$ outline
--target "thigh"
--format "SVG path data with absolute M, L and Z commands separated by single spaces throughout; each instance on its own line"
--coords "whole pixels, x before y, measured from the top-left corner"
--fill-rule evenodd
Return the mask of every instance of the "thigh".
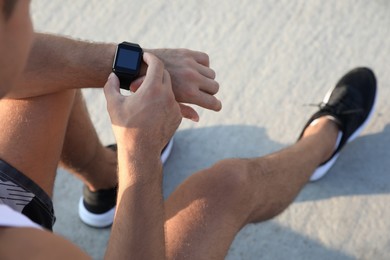
M 71 109 L 73 105 L 76 90 L 69 90 L 48 95 L 25 99 L 4 99 L 0 100 L 0 122 L 2 122 L 0 133 L 0 158 L 14 167 L 36 183 L 47 193 L 51 196 L 53 187 L 56 170 L 61 153 L 65 134 Z

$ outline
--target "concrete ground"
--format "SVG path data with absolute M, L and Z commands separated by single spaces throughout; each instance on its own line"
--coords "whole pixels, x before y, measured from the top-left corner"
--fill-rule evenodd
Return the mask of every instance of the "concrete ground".
M 359 138 L 344 149 L 339 159 L 326 177 L 318 182 L 307 185 L 289 208 L 275 219 L 259 224 L 247 226 L 238 234 L 228 253 L 228 259 L 390 259 L 390 254 L 390 159 L 390 114 L 390 27 L 390 1 L 340 0 L 319 1 L 287 0 L 241 0 L 207 1 L 203 0 L 171 1 L 145 0 L 141 1 L 111 0 L 75 0 L 69 1 L 33 0 L 32 11 L 36 30 L 66 35 L 92 41 L 119 42 L 125 40 L 136 42 L 147 48 L 178 47 L 205 51 L 209 54 L 221 88 L 218 97 L 223 101 L 224 109 L 218 113 L 198 109 L 202 120 L 197 124 L 185 121 L 177 132 L 173 151 L 164 169 L 164 195 L 168 196 L 179 183 L 194 172 L 226 157 L 250 157 L 264 155 L 294 143 L 304 124 L 315 109 L 305 104 L 320 102 L 325 94 L 345 72 L 357 66 L 370 66 L 378 77 L 379 95 L 377 107 L 372 121 Z M 77 210 L 82 184 L 59 168 L 54 199 L 57 221 L 54 230 L 79 245 L 96 259 L 102 259 L 110 229 L 97 230 L 86 226 L 78 219 Z M 101 90 L 85 90 L 85 94 L 92 117 L 103 143 L 108 144 L 114 141 Z

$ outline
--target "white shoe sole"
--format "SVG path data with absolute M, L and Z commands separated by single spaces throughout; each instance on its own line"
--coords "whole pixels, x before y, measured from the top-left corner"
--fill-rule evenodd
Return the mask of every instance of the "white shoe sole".
M 310 179 L 311 183 L 318 180 L 325 176 L 326 174 L 329 170 L 334 164 L 338 158 L 340 153 L 340 150 L 338 153 L 333 156 L 331 160 L 330 160 L 325 164 L 317 168 L 312 175 Z M 347 141 L 345 145 L 349 143 L 358 137 L 362 131 L 364 129 L 371 119 L 374 113 L 374 111 L 376 107 L 377 97 L 377 92 L 375 95 L 374 102 L 373 106 L 368 116 L 361 126 L 353 133 Z M 333 88 L 329 90 L 324 99 L 323 102 L 326 103 L 328 102 L 332 92 L 333 92 L 334 88 Z
M 108 211 L 104 213 L 100 214 L 95 214 L 88 211 L 85 207 L 83 201 L 84 197 L 83 196 L 80 198 L 79 205 L 79 216 L 82 221 L 83 222 L 88 225 L 94 227 L 98 228 L 102 228 L 107 227 L 112 225 L 115 213 L 115 211 L 116 207 L 114 207 Z

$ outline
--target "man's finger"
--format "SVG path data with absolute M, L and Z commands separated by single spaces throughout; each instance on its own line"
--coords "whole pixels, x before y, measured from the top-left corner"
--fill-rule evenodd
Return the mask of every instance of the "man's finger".
M 195 51 L 194 50 L 194 54 L 193 56 L 196 61 L 201 64 L 207 67 L 211 66 L 210 65 L 210 62 L 209 57 L 206 53 Z
M 141 86 L 145 79 L 145 76 L 141 76 L 143 77 L 138 78 L 134 81 L 132 82 L 130 86 L 130 90 L 135 93 L 139 88 Z
M 199 83 L 200 87 L 199 87 L 201 91 L 202 91 L 209 94 L 214 95 L 218 93 L 219 89 L 219 83 L 216 81 L 212 79 L 208 78 L 203 78 L 202 82 Z
M 209 94 L 202 91 L 199 91 L 197 95 L 191 98 L 191 100 L 187 100 L 186 103 L 195 104 L 201 107 L 212 110 L 216 111 L 220 111 L 222 108 L 222 104 L 220 100 L 219 100 L 214 96 Z
M 143 57 L 144 61 L 148 66 L 143 84 L 141 85 L 146 85 L 147 87 L 157 84 L 155 83 L 161 84 L 163 80 L 164 68 L 162 61 L 152 54 L 148 53 L 144 53 Z
M 112 72 L 109 76 L 107 81 L 104 87 L 104 91 L 107 101 L 109 102 L 110 100 L 118 95 L 122 95 L 120 93 L 120 83 L 118 77 L 113 73 Z
M 197 64 L 197 69 L 200 74 L 206 77 L 211 79 L 215 79 L 216 75 L 215 71 L 212 69 L 208 67 L 201 64 Z
M 164 69 L 163 78 L 163 84 L 165 85 L 169 85 L 172 90 L 172 84 L 170 75 L 168 71 Z
M 195 122 L 199 122 L 199 116 L 197 112 L 191 107 L 183 104 L 179 104 L 180 106 L 182 117 L 189 119 Z

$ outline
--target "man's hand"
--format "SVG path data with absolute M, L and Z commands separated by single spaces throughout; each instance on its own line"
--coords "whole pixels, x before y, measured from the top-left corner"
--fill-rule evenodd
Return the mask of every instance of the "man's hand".
M 219 91 L 219 85 L 215 78 L 216 74 L 209 66 L 209 58 L 207 54 L 199 52 L 183 49 L 156 49 L 152 50 L 147 50 L 162 60 L 172 79 L 172 88 L 177 101 L 181 103 L 195 104 L 204 108 L 219 111 L 222 107 L 221 103 L 214 95 Z M 192 120 L 197 121 L 199 120 L 199 116 L 195 110 L 192 107 L 181 105 L 183 116 Z M 130 89 L 135 92 L 139 88 L 141 79 L 132 83 Z M 141 70 L 141 75 L 144 74 Z M 145 71 L 146 67 L 142 69 Z
M 147 149 L 150 151 L 156 148 L 159 156 L 162 149 L 173 135 L 181 121 L 180 107 L 176 100 L 172 91 L 171 81 L 169 73 L 165 70 L 162 62 L 156 57 L 149 53 L 144 53 L 144 61 L 148 66 L 145 77 L 139 82 L 140 86 L 137 92 L 129 96 L 122 96 L 119 89 L 119 79 L 113 74 L 111 74 L 104 88 L 107 101 L 107 105 L 114 131 L 118 144 L 122 143 L 129 144 L 135 142 L 135 147 Z
M 145 53 L 143 58 L 148 67 L 146 74 L 137 92 L 129 96 L 122 96 L 119 89 L 119 81 L 115 74 L 111 74 L 104 88 L 108 109 L 118 144 L 118 190 L 117 205 L 114 222 L 106 254 L 106 259 L 160 259 L 165 257 L 165 240 L 164 227 L 165 215 L 162 191 L 162 166 L 160 158 L 161 151 L 177 129 L 182 119 L 180 107 L 173 94 L 170 77 L 163 64 L 158 58 L 149 53 Z

